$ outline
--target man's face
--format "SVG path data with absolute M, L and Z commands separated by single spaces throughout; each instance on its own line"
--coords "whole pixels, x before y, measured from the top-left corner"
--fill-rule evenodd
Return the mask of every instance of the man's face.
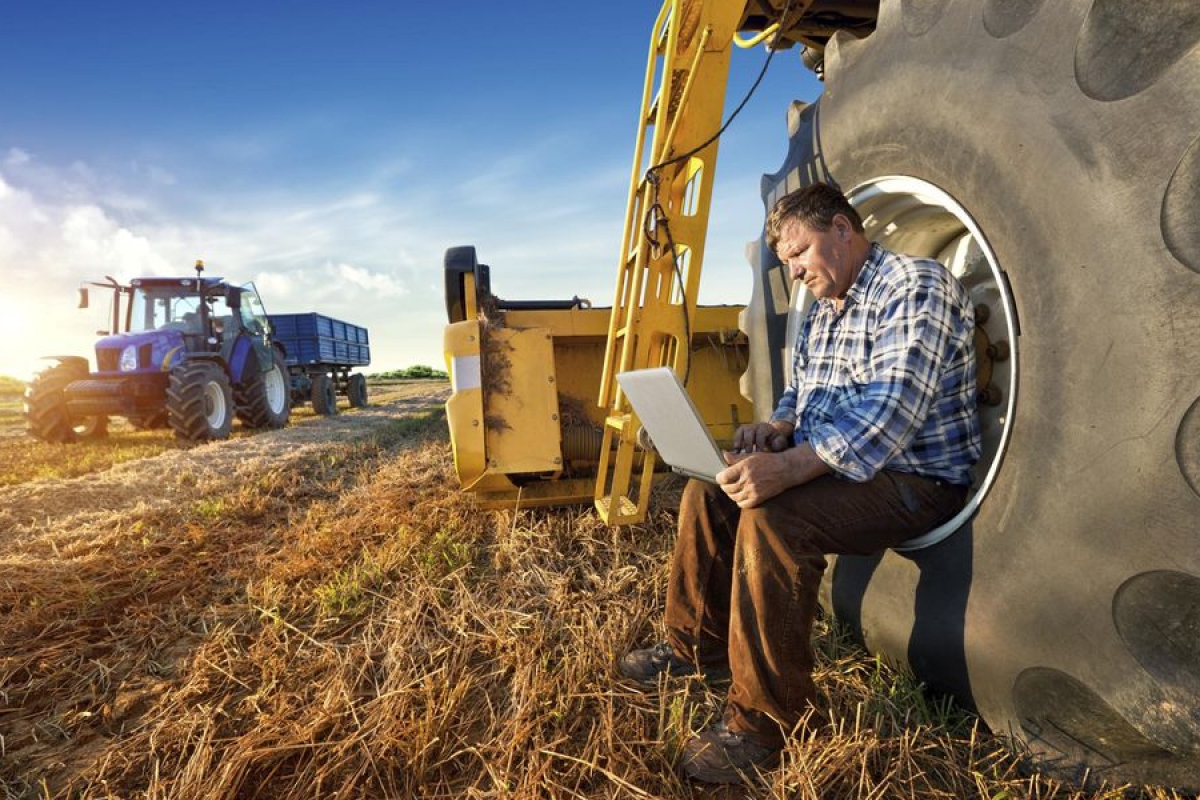
M 777 256 L 788 268 L 791 280 L 800 282 L 817 298 L 837 299 L 843 297 L 852 285 L 856 276 L 856 265 L 849 252 L 853 230 L 848 220 L 843 215 L 836 215 L 829 231 L 815 231 L 794 219 L 786 221 L 781 227 L 776 249 Z

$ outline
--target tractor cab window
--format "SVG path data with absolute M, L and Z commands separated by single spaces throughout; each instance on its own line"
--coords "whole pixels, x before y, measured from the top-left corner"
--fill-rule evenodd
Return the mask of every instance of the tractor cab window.
M 260 336 L 266 333 L 269 329 L 267 313 L 255 286 L 252 282 L 242 286 L 241 311 L 243 326 L 251 335 Z
M 129 331 L 136 332 L 163 329 L 173 329 L 191 333 L 200 333 L 199 312 L 199 298 L 193 295 L 181 295 L 174 288 L 138 288 L 132 295 L 129 323 Z
M 210 312 L 214 334 L 219 339 L 235 335 L 236 329 L 232 322 L 233 315 L 237 312 L 228 306 L 223 295 L 218 294 L 209 298 Z

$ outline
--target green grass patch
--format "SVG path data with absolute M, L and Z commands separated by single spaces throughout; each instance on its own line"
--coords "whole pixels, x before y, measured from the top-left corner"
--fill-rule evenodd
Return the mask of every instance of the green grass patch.
M 217 498 L 206 498 L 198 501 L 194 506 L 194 510 L 197 515 L 203 518 L 211 520 L 219 519 L 225 515 L 229 509 L 226 499 L 218 496 Z
M 372 381 L 389 380 L 434 379 L 448 379 L 448 373 L 425 365 L 416 365 L 407 368 L 385 372 L 368 375 L 367 378 Z
M 83 441 L 67 444 L 47 443 L 25 435 L 15 435 L 0 446 L 0 486 L 14 485 L 33 480 L 51 478 L 70 478 L 102 471 L 118 464 L 152 456 L 178 448 L 171 431 L 131 431 L 127 433 L 115 433 L 104 439 Z
M 373 599 L 381 596 L 389 579 L 389 570 L 369 553 L 364 553 L 362 560 L 336 572 L 324 583 L 313 591 L 318 602 L 321 619 L 338 618 L 358 618 L 372 607 Z
M 438 530 L 428 542 L 416 553 L 417 567 L 431 583 L 437 583 L 440 579 L 469 566 L 474 562 L 476 555 L 475 543 L 468 537 L 475 535 L 455 528 L 443 528 Z
M 441 406 L 430 406 L 423 410 L 416 412 L 411 416 L 395 420 L 386 425 L 375 437 L 379 446 L 387 447 L 411 438 L 428 435 L 446 436 L 445 409 Z

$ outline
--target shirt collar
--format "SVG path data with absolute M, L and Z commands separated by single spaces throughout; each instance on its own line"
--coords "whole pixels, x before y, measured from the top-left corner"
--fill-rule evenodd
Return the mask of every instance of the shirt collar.
M 853 285 L 849 289 L 846 296 L 846 307 L 861 302 L 863 296 L 884 258 L 886 251 L 878 244 L 872 241 L 869 251 Z

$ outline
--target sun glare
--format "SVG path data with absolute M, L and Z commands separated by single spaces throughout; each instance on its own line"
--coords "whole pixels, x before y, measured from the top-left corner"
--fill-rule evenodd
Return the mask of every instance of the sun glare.
M 10 302 L 0 299 L 0 342 L 6 343 L 0 349 L 0 376 L 8 376 L 27 380 L 38 367 L 37 357 L 42 353 L 30 353 L 31 340 L 26 311 Z

